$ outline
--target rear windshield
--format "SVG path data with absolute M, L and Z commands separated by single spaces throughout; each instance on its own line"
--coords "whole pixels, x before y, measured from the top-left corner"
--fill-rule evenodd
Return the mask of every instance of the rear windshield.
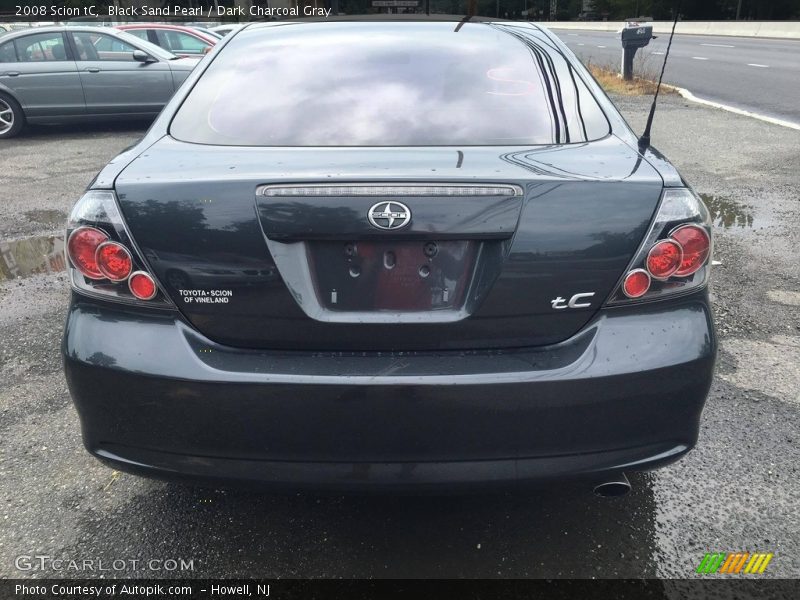
M 556 144 L 587 141 L 608 135 L 609 124 L 594 98 L 567 61 L 549 46 L 553 44 L 532 27 L 469 22 L 455 32 L 456 23 L 303 23 L 251 28 L 237 34 L 203 74 L 178 111 L 171 124 L 171 135 L 179 140 L 207 144 L 259 146 L 403 146 Z

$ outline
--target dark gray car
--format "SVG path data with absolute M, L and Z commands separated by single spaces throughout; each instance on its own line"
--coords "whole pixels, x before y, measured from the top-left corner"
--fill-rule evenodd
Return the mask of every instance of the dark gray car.
M 105 166 L 71 213 L 67 234 L 73 295 L 62 345 L 66 375 L 88 451 L 118 468 L 152 476 L 239 480 L 291 487 L 452 489 L 479 484 L 493 486 L 580 474 L 608 486 L 621 471 L 651 469 L 677 460 L 694 446 L 717 351 L 707 289 L 712 248 L 708 210 L 669 162 L 655 150 L 638 147 L 635 135 L 584 67 L 553 34 L 530 23 L 465 22 L 392 21 L 252 24 L 223 38 L 173 98 L 141 141 Z
M 58 123 L 81 120 L 94 120 L 114 118 L 154 118 L 197 64 L 197 59 L 182 59 L 154 45 L 123 32 L 108 28 L 88 27 L 42 27 L 4 34 L 0 39 L 0 139 L 12 137 L 20 132 L 25 123 Z

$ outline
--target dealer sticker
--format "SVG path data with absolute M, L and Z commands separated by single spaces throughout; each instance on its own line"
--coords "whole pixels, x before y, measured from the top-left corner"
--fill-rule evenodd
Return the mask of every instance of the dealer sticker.
M 203 290 L 201 289 L 191 289 L 187 290 L 181 289 L 177 290 L 183 299 L 184 303 L 191 304 L 224 304 L 228 303 L 233 294 L 232 290 L 222 289 Z

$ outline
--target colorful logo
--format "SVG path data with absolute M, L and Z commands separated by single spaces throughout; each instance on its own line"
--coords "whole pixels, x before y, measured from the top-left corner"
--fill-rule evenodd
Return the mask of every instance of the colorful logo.
M 737 574 L 741 573 L 750 574 L 762 574 L 773 557 L 773 553 L 755 553 L 741 552 L 739 553 L 706 553 L 696 570 L 697 573 L 706 574 L 720 573 L 725 574 Z

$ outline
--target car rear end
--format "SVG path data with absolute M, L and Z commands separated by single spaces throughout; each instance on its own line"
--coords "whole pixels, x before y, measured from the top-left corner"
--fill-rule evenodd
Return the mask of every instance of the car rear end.
M 702 406 L 710 384 L 716 346 L 706 290 L 711 249 L 707 210 L 666 163 L 636 153 L 629 130 L 586 73 L 554 38 L 529 24 L 453 23 L 344 23 L 249 26 L 226 39 L 165 110 L 140 146 L 108 166 L 70 216 L 68 251 L 74 292 L 64 338 L 65 369 L 89 451 L 118 467 L 153 476 L 208 477 L 298 487 L 446 489 L 651 468 L 675 460 L 695 445 Z

